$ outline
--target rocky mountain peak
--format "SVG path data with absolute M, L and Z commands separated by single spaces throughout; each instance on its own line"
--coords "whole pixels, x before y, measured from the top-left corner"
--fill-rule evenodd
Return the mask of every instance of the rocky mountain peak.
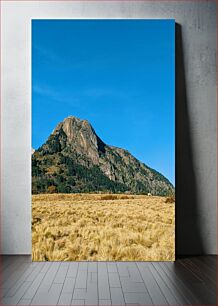
M 46 181 L 52 182 L 59 192 L 81 192 L 100 191 L 142 193 L 150 193 L 158 195 L 166 195 L 174 192 L 174 188 L 170 182 L 161 174 L 145 165 L 139 161 L 126 150 L 105 144 L 96 133 L 89 121 L 80 119 L 74 116 L 69 116 L 58 124 L 46 142 L 33 155 L 33 161 L 35 177 L 34 179 L 36 192 L 40 191 L 38 187 L 40 177 Z M 43 184 L 40 190 L 46 189 Z M 61 179 L 61 185 L 57 182 Z
M 98 164 L 99 159 L 99 155 L 104 149 L 105 144 L 97 135 L 88 120 L 82 120 L 74 116 L 69 116 L 59 123 L 52 133 L 52 134 L 61 145 L 62 148 L 63 145 L 78 153 L 80 155 L 86 156 L 91 159 L 94 164 Z
M 62 128 L 65 133 L 67 136 L 69 141 L 72 141 L 77 139 L 80 138 L 84 140 L 88 140 L 88 136 L 93 139 L 94 137 L 94 132 L 90 124 L 85 120 L 81 120 L 75 117 L 71 116 L 67 118 L 63 121 L 63 123 Z
M 65 133 L 70 142 L 71 142 L 76 135 L 79 130 L 86 130 L 90 132 L 94 132 L 94 131 L 90 124 L 87 120 L 82 120 L 74 116 L 70 116 L 66 118 L 63 121 L 58 124 L 52 133 L 53 134 L 57 134 L 62 129 Z

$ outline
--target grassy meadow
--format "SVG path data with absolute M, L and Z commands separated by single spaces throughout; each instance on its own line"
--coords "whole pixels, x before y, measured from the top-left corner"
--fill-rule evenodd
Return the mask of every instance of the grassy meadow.
M 32 196 L 32 257 L 33 261 L 81 261 L 85 260 L 92 261 L 168 261 L 175 259 L 175 206 L 174 199 L 170 198 L 155 196 L 116 194 L 40 194 Z

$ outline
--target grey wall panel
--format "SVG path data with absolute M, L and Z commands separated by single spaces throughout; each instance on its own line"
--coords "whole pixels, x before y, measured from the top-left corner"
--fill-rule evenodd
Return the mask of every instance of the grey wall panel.
M 177 23 L 177 79 L 176 83 L 177 89 L 177 181 L 177 250 L 178 254 L 217 253 L 216 236 L 217 198 L 216 191 L 217 187 L 216 170 L 217 143 L 216 138 L 216 38 L 216 1 L 196 1 L 191 1 L 90 1 L 2 1 L 1 37 L 2 41 L 1 47 L 2 57 L 1 73 L 2 77 L 1 108 L 2 123 L 1 128 L 2 139 L 1 198 L 1 250 L 3 254 L 31 254 L 31 173 L 30 169 L 31 139 L 31 18 L 147 18 L 152 19 L 165 18 L 175 19 Z

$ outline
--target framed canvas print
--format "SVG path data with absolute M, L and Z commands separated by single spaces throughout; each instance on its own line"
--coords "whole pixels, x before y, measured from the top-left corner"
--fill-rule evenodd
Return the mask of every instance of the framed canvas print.
M 70 20 L 34 19 L 32 23 L 32 260 L 38 261 L 175 261 L 175 20 L 113 20 Z

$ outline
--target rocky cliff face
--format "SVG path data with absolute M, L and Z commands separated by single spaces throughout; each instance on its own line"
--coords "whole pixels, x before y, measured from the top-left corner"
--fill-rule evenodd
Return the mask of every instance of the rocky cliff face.
M 166 195 L 174 193 L 174 188 L 170 182 L 162 175 L 139 161 L 126 150 L 105 144 L 98 136 L 95 132 L 93 128 L 87 120 L 81 120 L 73 116 L 70 116 L 60 123 L 56 127 L 44 145 L 33 153 L 32 159 L 33 193 L 53 191 L 51 192 L 118 192 L 141 193 L 151 193 L 155 195 Z

